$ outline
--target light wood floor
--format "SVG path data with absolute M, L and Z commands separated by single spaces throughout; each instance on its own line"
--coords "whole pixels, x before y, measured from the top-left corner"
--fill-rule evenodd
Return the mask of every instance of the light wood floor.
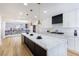
M 15 36 L 11 37 L 8 37 L 4 39 L 1 46 L 0 47 L 0 55 L 3 56 L 32 56 L 32 54 L 25 44 L 21 43 L 21 38 L 18 36 L 15 37 Z
M 67 55 L 70 56 L 79 56 L 79 53 L 73 50 L 68 50 Z
M 32 56 L 32 54 L 28 48 L 25 44 L 21 43 L 21 36 L 17 35 L 18 36 L 11 36 L 4 39 L 1 46 L 0 47 L 0 56 Z M 67 55 L 70 56 L 79 56 L 78 54 L 73 53 L 70 51 L 68 51 Z

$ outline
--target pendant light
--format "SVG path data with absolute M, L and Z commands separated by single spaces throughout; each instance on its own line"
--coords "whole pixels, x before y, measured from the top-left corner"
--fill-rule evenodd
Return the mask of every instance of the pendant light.
M 40 3 L 36 3 L 39 5 L 39 16 L 38 25 L 40 25 L 41 24 L 40 19 Z

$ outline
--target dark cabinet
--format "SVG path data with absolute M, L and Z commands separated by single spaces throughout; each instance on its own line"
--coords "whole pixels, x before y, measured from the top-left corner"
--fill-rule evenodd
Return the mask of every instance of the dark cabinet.
M 35 45 L 33 41 L 29 40 L 29 45 L 28 43 L 29 46 L 29 48 L 33 54 L 35 51 L 34 52 Z
M 33 54 L 34 52 L 34 44 L 31 40 L 24 36 L 24 42 L 31 51 Z
M 27 40 L 25 36 L 23 36 L 24 42 L 26 45 L 27 41 Z
M 29 48 L 29 42 L 28 38 L 24 36 L 24 42 Z
M 24 35 L 24 42 L 30 50 L 34 56 L 46 56 L 47 52 L 46 50 L 41 47 L 37 44 L 32 41 L 26 37 Z
M 46 50 L 39 46 L 40 45 L 35 44 L 35 50 L 34 48 L 35 52 L 34 55 L 37 56 L 46 56 L 47 52 L 46 54 Z

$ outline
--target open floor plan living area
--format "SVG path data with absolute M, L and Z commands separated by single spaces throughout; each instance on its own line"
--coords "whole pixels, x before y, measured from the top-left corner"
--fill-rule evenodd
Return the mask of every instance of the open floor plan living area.
M 79 3 L 0 3 L 0 56 L 79 56 Z

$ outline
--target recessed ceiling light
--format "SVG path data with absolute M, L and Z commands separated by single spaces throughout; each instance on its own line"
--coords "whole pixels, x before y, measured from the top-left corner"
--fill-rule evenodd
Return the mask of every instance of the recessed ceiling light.
M 37 16 L 33 16 L 36 18 L 37 18 Z
M 29 3 L 24 3 L 25 6 L 29 5 L 27 4 Z
M 47 13 L 46 9 L 45 11 L 42 12 Z
M 23 12 L 19 12 L 19 15 L 23 15 Z

